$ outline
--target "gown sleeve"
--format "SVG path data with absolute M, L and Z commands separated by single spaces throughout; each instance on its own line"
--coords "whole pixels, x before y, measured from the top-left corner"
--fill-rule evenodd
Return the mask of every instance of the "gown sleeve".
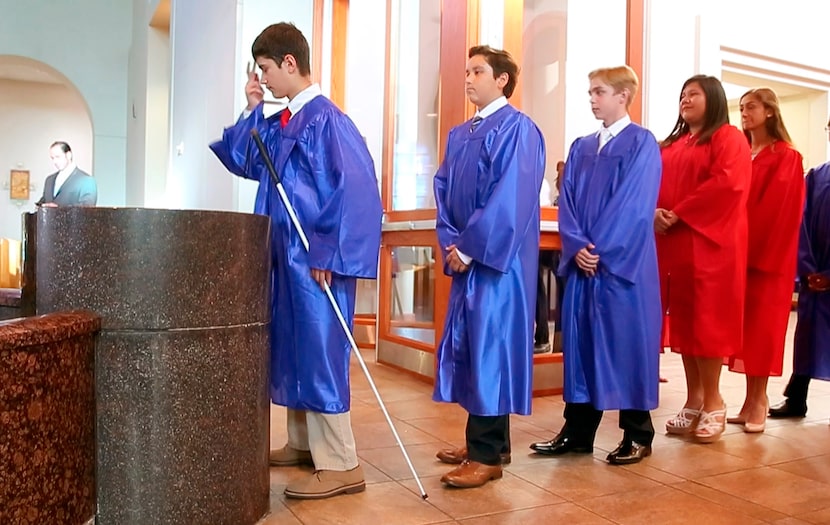
M 801 155 L 792 148 L 788 148 L 780 154 L 772 154 L 773 158 L 755 168 L 760 159 L 756 158 L 753 168 L 752 184 L 763 184 L 762 188 L 753 188 L 750 194 L 750 201 L 747 206 L 749 227 L 748 267 L 770 273 L 781 273 L 787 268 L 792 271 L 793 238 L 799 228 L 803 209 L 804 187 L 802 161 Z M 769 254 L 779 254 L 780 256 L 769 256 Z M 779 143 L 778 147 L 786 147 Z
M 581 249 L 593 243 L 587 233 L 583 231 L 576 216 L 577 205 L 575 201 L 575 172 L 578 168 L 577 158 L 579 157 L 583 139 L 577 139 L 571 146 L 565 166 L 558 205 L 558 227 L 562 247 L 558 273 L 562 276 L 566 276 L 577 267 L 572 260 Z
M 539 131 L 529 118 L 522 115 L 513 122 L 499 130 L 491 149 L 491 173 L 499 179 L 483 208 L 475 210 L 456 240 L 456 248 L 478 263 L 485 265 L 503 273 L 507 272 L 523 241 L 533 219 L 538 220 L 541 182 L 544 175 L 545 153 L 544 141 Z
M 646 132 L 639 139 L 633 152 L 629 154 L 630 163 L 624 167 L 624 171 L 620 176 L 618 186 L 591 229 L 591 237 L 597 248 L 594 253 L 600 256 L 600 266 L 606 268 L 610 273 L 631 283 L 635 282 L 643 260 L 650 255 L 649 247 L 653 242 L 653 220 L 657 197 L 659 191 L 662 165 L 659 147 L 651 134 Z
M 320 212 L 309 235 L 309 263 L 312 268 L 328 270 L 340 275 L 359 278 L 376 278 L 381 234 L 382 209 L 373 162 L 362 137 L 349 118 L 341 115 L 332 115 L 320 128 L 315 147 L 309 156 L 320 196 Z
M 452 271 L 446 263 L 446 255 L 445 248 L 456 243 L 459 232 L 452 223 L 449 210 L 446 204 L 446 199 L 448 180 L 448 169 L 446 165 L 448 161 L 448 154 L 453 138 L 453 132 L 450 132 L 444 156 L 442 161 L 433 179 L 433 188 L 436 205 L 436 232 L 441 250 L 441 256 L 444 263 L 444 271 L 445 275 L 453 275 Z
M 731 125 L 725 125 L 712 136 L 710 152 L 712 158 L 709 178 L 697 187 L 695 191 L 683 199 L 671 210 L 684 222 L 700 234 L 719 245 L 723 245 L 732 233 L 734 210 L 745 205 L 744 198 L 751 179 L 751 159 L 749 146 L 744 135 Z M 701 153 L 706 151 L 701 147 Z
M 225 129 L 221 139 L 210 144 L 210 148 L 224 166 L 232 173 L 241 177 L 259 181 L 265 168 L 264 164 L 259 161 L 259 152 L 251 136 L 251 130 L 256 129 L 274 159 L 276 155 L 275 142 L 272 137 L 271 122 L 274 118 L 278 118 L 279 113 L 269 118 L 265 117 L 263 113 L 264 103 L 260 103 L 247 118 L 242 114 L 235 124 Z

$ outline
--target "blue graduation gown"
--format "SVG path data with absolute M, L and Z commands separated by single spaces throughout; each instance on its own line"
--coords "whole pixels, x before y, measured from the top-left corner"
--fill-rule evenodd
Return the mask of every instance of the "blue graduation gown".
M 356 278 L 375 278 L 380 244 L 382 210 L 373 163 L 364 141 L 353 122 L 325 97 L 317 96 L 306 104 L 282 130 L 278 114 L 264 118 L 261 105 L 247 118 L 224 130 L 223 138 L 210 146 L 222 163 L 235 175 L 259 181 L 254 213 L 270 215 L 273 258 L 271 345 L 271 397 L 273 402 L 293 409 L 329 413 L 343 413 L 350 408 L 349 373 L 350 346 L 324 293 L 310 275 L 310 268 L 330 270 L 332 274 L 332 292 L 346 320 L 351 324 L 354 312 Z M 269 151 L 284 188 L 309 239 L 310 251 L 306 252 L 250 135 L 256 127 Z
M 566 280 L 563 309 L 564 400 L 571 403 L 590 403 L 598 410 L 621 409 L 650 410 L 658 406 L 658 362 L 660 345 L 661 315 L 659 283 L 653 222 L 662 168 L 659 148 L 653 134 L 636 124 L 629 124 L 597 154 L 598 136 L 592 135 L 575 140 L 567 159 L 559 205 L 559 231 L 562 242 L 562 255 L 559 272 Z M 600 256 L 597 274 L 588 278 L 573 259 L 576 253 L 590 243 L 597 247 L 592 253 Z
M 800 232 L 798 262 L 798 274 L 803 283 L 799 292 L 797 322 L 794 340 L 794 373 L 818 379 L 830 380 L 830 292 L 813 292 L 807 288 L 805 280 L 807 275 L 819 272 L 830 278 L 830 162 L 810 171 L 806 178 L 806 196 L 804 213 Z
M 443 336 L 437 348 L 437 368 L 433 399 L 437 401 L 457 402 L 471 414 L 485 416 L 531 413 L 532 345 L 540 228 L 538 199 L 544 173 L 545 153 L 543 136 L 530 118 L 508 105 L 483 120 L 472 134 L 469 122 L 451 129 L 444 159 L 433 181 L 437 210 L 437 233 L 441 250 L 451 245 L 472 258 L 468 271 L 455 275 L 445 263 L 444 272 L 453 278 Z

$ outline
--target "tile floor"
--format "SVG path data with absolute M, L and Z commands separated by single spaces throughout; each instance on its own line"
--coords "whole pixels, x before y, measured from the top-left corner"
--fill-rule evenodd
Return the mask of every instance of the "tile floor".
M 769 420 L 765 434 L 744 434 L 738 426 L 729 425 L 723 438 L 713 445 L 702 445 L 666 435 L 661 429 L 685 400 L 682 364 L 678 355 L 666 354 L 662 360 L 662 375 L 670 381 L 661 385 L 660 407 L 652 412 L 656 433 L 653 455 L 639 464 L 625 467 L 609 466 L 603 459 L 620 439 L 616 413 L 606 413 L 599 431 L 593 456 L 547 458 L 530 455 L 529 443 L 549 438 L 563 425 L 561 396 L 536 398 L 531 416 L 511 418 L 513 459 L 503 478 L 478 489 L 444 489 L 439 477 L 450 468 L 433 457 L 440 447 L 462 444 L 466 413 L 456 405 L 433 403 L 428 385 L 382 365 L 369 363 L 371 372 L 429 497 L 424 501 L 358 365 L 352 364 L 352 417 L 359 455 L 368 480 L 366 492 L 318 501 L 286 500 L 283 493 L 286 484 L 310 470 L 297 468 L 271 468 L 271 514 L 262 521 L 263 525 L 323 524 L 398 525 L 443 524 L 487 525 L 610 524 L 767 524 L 790 525 L 830 523 L 830 383 L 816 381 L 811 384 L 808 416 L 802 420 Z M 744 377 L 724 370 L 721 387 L 731 412 L 737 411 L 743 399 Z M 271 445 L 275 448 L 285 444 L 284 409 L 272 407 Z M 778 401 L 790 372 L 791 350 L 788 344 L 783 378 L 771 378 L 769 391 L 772 404 Z M 368 362 L 373 360 L 373 352 L 363 352 Z

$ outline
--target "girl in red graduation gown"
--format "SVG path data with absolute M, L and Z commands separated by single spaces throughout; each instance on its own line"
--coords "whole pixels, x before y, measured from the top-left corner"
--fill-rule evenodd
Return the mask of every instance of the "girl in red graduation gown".
M 729 359 L 729 369 L 746 374 L 747 385 L 745 402 L 737 416 L 727 419 L 729 423 L 741 424 L 748 433 L 764 431 L 768 402 L 766 391 L 769 375 L 781 376 L 785 340 L 795 278 L 799 228 L 803 206 L 804 192 L 802 157 L 793 147 L 781 115 L 777 96 L 769 88 L 756 88 L 741 96 L 740 105 L 742 125 L 752 151 L 752 179 L 747 207 L 749 228 L 746 300 L 744 314 L 744 335 L 742 350 Z
M 720 374 L 724 359 L 738 352 L 742 346 L 743 316 L 746 278 L 747 238 L 747 219 L 746 204 L 751 176 L 751 157 L 746 139 L 740 131 L 728 123 L 727 100 L 722 86 L 716 78 L 700 75 L 687 79 L 681 92 L 678 120 L 673 131 L 662 144 L 663 173 L 655 218 L 662 303 L 672 322 L 667 341 L 672 350 L 682 354 L 687 385 L 687 400 L 678 415 L 666 423 L 667 432 L 677 434 L 692 433 L 698 441 L 708 443 L 717 440 L 725 428 L 726 408 L 719 389 Z

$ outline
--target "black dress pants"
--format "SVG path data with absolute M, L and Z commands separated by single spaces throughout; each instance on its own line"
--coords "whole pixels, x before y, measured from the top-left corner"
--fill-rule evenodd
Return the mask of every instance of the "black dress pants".
M 534 335 L 534 345 L 546 344 L 550 342 L 549 327 L 549 300 L 547 292 L 547 287 L 544 279 L 545 273 L 555 269 L 554 265 L 554 252 L 547 250 L 541 250 L 539 256 L 539 263 L 537 275 L 537 287 L 536 304 L 535 321 L 536 327 Z
M 469 460 L 493 466 L 500 464 L 500 453 L 510 453 L 509 415 L 493 416 L 478 416 L 469 414 L 466 429 L 466 438 Z
M 809 385 L 811 378 L 808 376 L 800 375 L 793 373 L 791 376 L 786 388 L 784 394 L 793 404 L 806 406 Z
M 562 434 L 570 438 L 579 446 L 593 446 L 595 435 L 601 420 L 603 412 L 596 409 L 589 403 L 566 403 L 564 414 L 566 422 L 562 430 Z M 655 432 L 652 423 L 649 410 L 620 410 L 619 426 L 624 432 L 624 439 L 634 441 L 642 445 L 650 446 L 653 440 Z

